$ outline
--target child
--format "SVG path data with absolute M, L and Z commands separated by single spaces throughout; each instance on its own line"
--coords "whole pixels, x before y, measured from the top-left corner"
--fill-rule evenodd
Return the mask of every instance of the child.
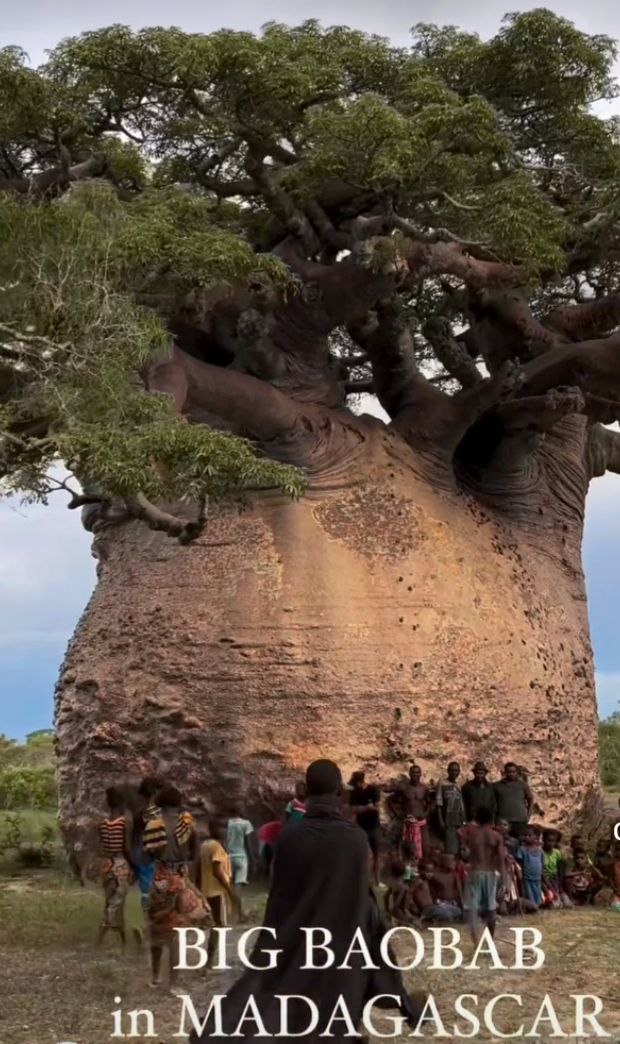
M 500 885 L 498 900 L 498 908 L 500 915 L 519 915 L 537 913 L 539 908 L 536 903 L 522 895 L 522 870 L 516 859 L 506 852 L 504 875 Z
M 613 857 L 613 867 L 612 878 L 614 897 L 611 906 L 615 911 L 620 912 L 620 841 L 614 842 Z
M 565 860 L 560 848 L 561 835 L 557 830 L 549 829 L 543 831 L 542 853 L 543 857 L 543 892 L 547 900 L 545 905 L 549 905 L 555 908 L 568 907 L 572 905 L 565 891 L 564 886 Z
M 591 903 L 594 896 L 600 886 L 602 879 L 600 874 L 591 864 L 585 849 L 574 849 L 572 868 L 566 873 L 567 889 L 571 899 L 575 905 L 582 906 Z
M 393 925 L 412 923 L 411 894 L 409 886 L 405 882 L 404 878 L 405 868 L 403 863 L 397 860 L 392 860 L 388 869 L 388 886 L 384 898 L 385 911 L 389 922 Z
M 235 886 L 246 886 L 248 882 L 248 874 L 250 866 L 251 854 L 249 839 L 254 831 L 252 824 L 246 819 L 241 816 L 241 809 L 234 805 L 231 816 L 228 820 L 226 839 L 226 848 L 230 858 L 234 882 Z
M 515 858 L 519 845 L 519 841 L 510 834 L 510 825 L 507 819 L 498 819 L 496 822 L 496 829 L 502 837 L 506 852 Z
M 438 888 L 433 881 L 435 868 L 432 862 L 423 859 L 419 864 L 419 876 L 414 882 L 411 890 L 413 901 L 422 922 L 442 922 L 449 923 L 460 920 L 462 916 L 462 909 L 455 904 L 435 899 L 433 893 L 433 887 Z
M 517 851 L 517 859 L 522 869 L 523 881 L 523 896 L 538 907 L 542 906 L 542 889 L 543 861 L 542 848 L 538 836 L 532 827 L 528 827 L 522 835 L 522 842 Z
M 612 882 L 614 861 L 611 850 L 611 841 L 607 839 L 603 838 L 597 841 L 594 859 L 594 866 L 599 872 L 605 880 L 605 882 L 611 886 Z
M 403 879 L 406 884 L 410 884 L 414 880 L 417 875 L 417 861 L 415 857 L 415 847 L 413 842 L 403 841 L 401 848 L 404 864 L 404 872 Z
M 462 839 L 461 841 L 459 856 L 456 865 L 456 872 L 458 875 L 461 887 L 462 890 L 470 869 L 470 856 L 469 849 Z
M 447 903 L 462 911 L 463 903 L 463 896 L 461 882 L 456 866 L 456 859 L 453 854 L 445 852 L 442 856 L 439 865 L 435 870 L 431 882 L 431 892 L 436 903 Z
M 590 867 L 592 865 L 592 861 L 590 857 L 587 853 L 585 842 L 582 835 L 576 834 L 571 836 L 570 844 L 571 854 L 568 861 L 570 870 L 574 868 L 574 857 L 577 852 L 585 852 L 587 863 Z
M 220 820 L 214 820 L 210 825 L 210 837 L 202 842 L 199 849 L 196 870 L 196 884 L 209 905 L 215 927 L 226 927 L 229 923 L 229 914 L 231 910 L 240 913 L 239 903 L 232 884 L 232 872 L 230 858 L 224 846 L 226 831 L 225 824 Z M 207 968 L 212 965 L 217 940 L 214 932 L 209 933 Z

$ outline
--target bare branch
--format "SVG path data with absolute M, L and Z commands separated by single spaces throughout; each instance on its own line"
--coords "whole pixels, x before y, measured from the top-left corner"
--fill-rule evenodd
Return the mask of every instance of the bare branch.
M 435 355 L 448 374 L 459 382 L 463 388 L 471 388 L 482 382 L 482 377 L 474 361 L 471 357 L 464 343 L 457 341 L 453 334 L 450 321 L 444 317 L 436 316 L 426 322 L 422 332 L 432 347 Z
M 620 332 L 608 337 L 566 345 L 560 344 L 524 365 L 524 381 L 523 390 L 525 394 L 540 394 L 552 388 L 569 385 L 578 387 L 588 395 L 608 397 L 615 388 L 620 392 Z
M 543 395 L 516 397 L 502 403 L 497 407 L 497 413 L 502 421 L 505 431 L 512 433 L 525 430 L 543 433 L 551 430 L 563 416 L 584 412 L 586 405 L 585 396 L 579 388 L 568 387 L 551 389 Z
M 202 497 L 199 503 L 196 519 L 187 520 L 163 510 L 149 501 L 142 493 L 137 495 L 125 498 L 125 504 L 130 514 L 137 519 L 143 521 L 153 530 L 165 532 L 170 536 L 178 539 L 180 543 L 187 544 L 197 539 L 204 529 L 207 521 L 207 501 L 206 496 Z
M 572 341 L 582 341 L 586 339 L 601 336 L 620 325 L 620 294 L 615 294 L 553 311 L 544 319 L 546 325 L 564 335 Z
M 449 274 L 461 279 L 469 288 L 481 290 L 490 288 L 523 285 L 524 273 L 520 268 L 497 261 L 485 260 L 473 256 L 471 252 L 480 245 L 455 241 L 422 241 L 418 238 L 407 242 L 405 253 L 412 277 L 421 278 L 433 275 Z
M 170 395 L 179 414 L 190 413 L 193 407 L 232 423 L 261 441 L 269 441 L 295 428 L 300 418 L 300 407 L 279 390 L 264 382 L 244 373 L 211 365 L 192 357 L 173 346 L 172 351 L 164 358 L 152 363 L 146 374 L 146 386 L 151 391 Z
M 382 406 L 393 419 L 402 415 L 403 411 L 419 407 L 422 399 L 426 405 L 431 399 L 435 403 L 444 398 L 444 393 L 431 385 L 418 370 L 415 362 L 413 340 L 410 329 L 400 315 L 400 304 L 396 296 L 379 302 L 375 310 L 361 319 L 350 324 L 348 328 L 350 334 L 369 356 L 372 365 L 374 389 Z
M 592 478 L 603 476 L 607 470 L 620 475 L 620 432 L 604 427 L 600 424 L 595 424 L 590 429 L 586 451 L 589 473 Z
M 321 242 L 305 214 L 297 208 L 288 195 L 276 182 L 268 169 L 256 155 L 250 154 L 246 161 L 246 168 L 261 194 L 266 204 L 274 215 L 292 235 L 301 241 L 307 254 L 313 256 L 320 252 Z
M 108 172 L 108 165 L 105 156 L 96 153 L 83 162 L 70 166 L 66 162 L 66 157 L 62 159 L 61 164 L 57 167 L 38 173 L 31 178 L 18 178 L 0 179 L 0 191 L 6 191 L 22 195 L 44 196 L 51 195 L 57 195 L 66 190 L 72 182 L 103 176 Z

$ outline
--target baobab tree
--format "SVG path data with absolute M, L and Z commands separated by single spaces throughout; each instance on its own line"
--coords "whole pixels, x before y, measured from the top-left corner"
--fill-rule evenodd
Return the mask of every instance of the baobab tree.
M 233 797 L 267 812 L 309 759 L 322 753 L 388 778 L 413 758 L 435 774 L 451 758 L 519 761 L 529 769 L 547 819 L 561 821 L 597 786 L 596 709 L 581 552 L 584 505 L 591 478 L 620 468 L 620 436 L 609 426 L 620 415 L 619 145 L 616 121 L 594 114 L 593 103 L 614 96 L 613 44 L 543 10 L 510 16 L 489 42 L 453 28 L 418 25 L 406 49 L 343 27 L 268 25 L 259 36 L 227 31 L 206 35 L 116 26 L 62 42 L 37 71 L 13 48 L 1 55 L 0 182 L 1 263 L 0 457 L 7 487 L 41 499 L 62 486 L 94 535 L 99 581 L 60 672 L 56 712 L 63 821 L 70 837 L 84 826 L 111 778 L 156 768 L 182 783 L 190 801 L 211 808 Z M 385 419 L 363 412 L 373 395 Z M 78 481 L 56 477 L 61 459 Z

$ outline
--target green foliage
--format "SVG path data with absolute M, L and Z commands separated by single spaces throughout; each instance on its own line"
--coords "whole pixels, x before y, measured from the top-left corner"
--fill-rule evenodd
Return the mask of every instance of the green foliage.
M 284 289 L 287 279 L 276 259 L 255 257 L 246 242 L 208 222 L 209 201 L 191 199 L 172 189 L 143 196 L 134 205 L 121 204 L 108 186 L 84 184 L 54 205 L 28 205 L 8 197 L 0 198 L 0 322 L 20 343 L 20 363 L 13 375 L 12 393 L 0 410 L 0 427 L 9 433 L 0 446 L 0 470 L 8 472 L 7 488 L 45 499 L 48 489 L 47 470 L 60 457 L 84 480 L 95 481 L 109 496 L 143 492 L 149 496 L 190 497 L 207 493 L 216 497 L 262 485 L 279 486 L 298 495 L 303 481 L 292 469 L 258 459 L 249 444 L 204 426 L 190 426 L 175 418 L 168 398 L 145 395 L 136 380 L 137 373 L 157 351 L 166 348 L 169 336 L 156 312 L 135 302 L 135 295 L 153 267 L 162 272 L 158 288 L 173 295 L 262 270 Z M 45 418 L 46 432 L 34 442 L 31 436 Z M 167 468 L 152 468 L 154 459 Z M 30 437 L 19 439 L 23 429 Z
M 13 854 L 18 867 L 24 869 L 49 868 L 53 862 L 57 831 L 48 823 L 43 827 L 40 838 L 24 840 L 24 834 L 28 832 L 28 825 L 22 816 L 14 814 L 6 815 L 4 836 L 0 838 L 0 855 Z
M 599 724 L 599 745 L 602 782 L 605 787 L 620 790 L 620 712 L 615 712 L 613 715 Z
M 41 68 L 33 71 L 17 47 L 0 50 L 0 164 L 4 178 L 26 177 L 59 165 L 67 148 L 74 162 L 101 155 L 108 163 L 107 179 L 76 185 L 59 197 L 0 195 L 0 467 L 8 489 L 45 499 L 49 465 L 62 458 L 79 477 L 111 496 L 139 493 L 171 499 L 237 495 L 257 486 L 275 486 L 297 496 L 305 486 L 298 472 L 258 457 L 249 443 L 205 426 L 179 422 L 167 399 L 144 395 L 136 375 L 168 342 L 166 320 L 182 306 L 217 286 L 239 287 L 258 274 L 283 298 L 294 290 L 284 265 L 257 250 L 286 209 L 339 191 L 371 202 L 388 202 L 419 228 L 442 228 L 485 247 L 489 256 L 523 265 L 532 279 L 549 284 L 597 268 L 600 290 L 615 289 L 620 270 L 619 196 L 620 144 L 617 123 L 594 116 L 591 103 L 617 93 L 613 78 L 614 44 L 608 37 L 587 35 L 548 10 L 508 15 L 497 35 L 487 41 L 453 27 L 416 26 L 410 49 L 338 25 L 325 30 L 313 19 L 293 28 L 270 23 L 260 36 L 225 30 L 207 36 L 156 27 L 137 31 L 117 25 L 61 42 Z M 251 181 L 252 163 L 259 159 L 271 173 L 271 186 Z
M 23 743 L 9 738 L 0 733 L 0 771 L 12 766 L 29 767 L 52 766 L 54 761 L 54 735 L 52 730 L 42 730 L 29 735 Z
M 57 801 L 54 760 L 53 733 L 34 734 L 23 743 L 19 743 L 0 735 L 0 810 L 47 809 L 55 809 Z
M 64 867 L 64 856 L 57 824 L 55 811 L 22 810 L 18 812 L 0 812 L 0 873 L 12 873 L 16 871 L 32 869 L 48 869 L 55 864 L 59 867 Z
M 0 771 L 0 809 L 9 810 L 28 808 L 37 809 L 48 809 L 55 806 L 57 798 L 55 775 L 54 768 L 50 766 L 32 767 L 23 767 L 13 766 Z

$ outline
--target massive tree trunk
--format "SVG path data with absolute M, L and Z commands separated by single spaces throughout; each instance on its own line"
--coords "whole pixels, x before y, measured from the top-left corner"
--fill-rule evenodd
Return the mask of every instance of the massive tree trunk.
M 334 757 L 346 772 L 362 766 L 378 781 L 396 776 L 415 759 L 429 777 L 438 777 L 454 757 L 468 769 L 474 758 L 483 757 L 496 777 L 504 760 L 514 760 L 528 768 L 545 822 L 563 823 L 598 783 L 595 694 L 580 546 L 585 487 L 584 417 L 563 420 L 553 446 L 538 451 L 538 465 L 512 487 L 506 478 L 486 504 L 438 455 L 414 450 L 396 431 L 371 418 L 344 421 L 347 433 L 356 435 L 342 451 L 334 422 L 323 464 L 315 468 L 308 495 L 298 504 L 263 493 L 245 511 L 221 510 L 196 542 L 186 548 L 136 522 L 100 529 L 95 543 L 100 559 L 98 586 L 70 647 L 56 694 L 62 821 L 70 839 L 84 830 L 102 807 L 103 789 L 113 781 L 155 771 L 173 778 L 197 810 L 211 811 L 239 798 L 253 816 L 274 814 L 307 763 L 316 756 Z M 561 480 L 563 493 L 551 501 L 548 483 Z

